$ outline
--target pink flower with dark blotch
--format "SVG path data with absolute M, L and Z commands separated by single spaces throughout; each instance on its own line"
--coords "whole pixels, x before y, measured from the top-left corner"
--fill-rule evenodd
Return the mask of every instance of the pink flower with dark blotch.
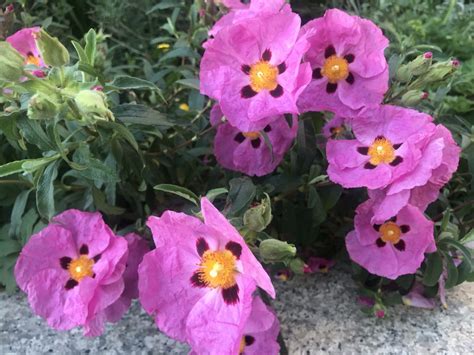
M 354 116 L 362 107 L 381 103 L 384 95 L 388 88 L 388 65 L 384 55 L 384 50 L 388 45 L 388 40 L 382 33 L 381 29 L 370 21 L 356 16 L 351 16 L 340 10 L 332 9 L 326 11 L 324 17 L 316 19 L 303 26 L 301 35 L 306 36 L 311 45 L 304 57 L 305 61 L 311 64 L 313 80 L 300 97 L 298 103 L 299 109 L 303 112 L 328 110 L 340 115 Z
M 430 142 L 430 137 L 434 134 L 436 126 L 431 122 L 432 118 L 428 115 L 409 109 L 387 105 L 364 109 L 358 117 L 352 119 L 352 128 L 356 139 L 348 140 L 330 140 L 327 145 L 328 171 L 329 179 L 347 188 L 364 187 L 371 189 L 381 189 L 389 186 L 393 193 L 406 189 L 425 184 L 433 174 L 433 170 L 441 164 L 442 152 L 444 144 L 441 139 Z
M 457 169 L 461 150 L 452 137 L 451 133 L 447 128 L 442 125 L 436 125 L 433 133 L 418 146 L 422 158 L 421 159 L 418 167 L 395 181 L 388 187 L 382 190 L 373 191 L 369 191 L 369 194 L 375 201 L 373 210 L 375 219 L 385 219 L 396 214 L 404 205 L 408 203 L 424 211 L 428 205 L 437 199 L 441 188 L 450 180 L 453 174 Z M 428 179 L 424 178 L 420 180 L 420 176 L 427 173 Z M 432 153 L 436 150 L 436 154 Z
M 117 301 L 106 309 L 106 317 L 108 322 L 116 322 L 120 320 L 125 313 L 130 307 L 132 299 L 136 299 L 139 295 L 138 288 L 138 267 L 142 260 L 144 255 L 150 250 L 150 248 L 146 240 L 134 233 L 129 233 L 123 237 L 128 242 L 128 257 L 126 263 L 126 268 L 123 274 L 124 286 L 123 293 Z
M 6 41 L 10 43 L 19 53 L 25 57 L 25 65 L 33 65 L 39 68 L 45 68 L 46 66 L 42 59 L 41 54 L 37 45 L 36 40 L 36 34 L 42 30 L 38 27 L 34 27 L 30 28 L 25 28 L 6 38 Z M 38 77 L 43 77 L 45 73 L 41 70 L 36 70 L 32 73 Z
M 27 294 L 30 305 L 36 314 L 44 318 L 51 327 L 58 330 L 68 330 L 81 325 L 86 336 L 97 336 L 103 332 L 107 316 L 105 310 L 118 300 L 124 290 L 123 274 L 125 269 L 128 253 L 126 240 L 115 235 L 103 221 L 100 213 L 91 213 L 74 210 L 69 210 L 53 218 L 50 224 L 40 232 L 32 236 L 21 252 L 15 267 L 15 278 L 20 288 Z
M 230 124 L 244 132 L 255 130 L 257 126 L 264 127 L 284 113 L 298 114 L 296 100 L 311 79 L 311 72 L 309 64 L 301 64 L 301 58 L 309 46 L 304 36 L 298 39 L 301 21 L 298 15 L 288 11 L 284 11 L 276 14 L 264 15 L 235 23 L 220 30 L 208 45 L 201 62 L 200 81 L 202 93 L 218 101 L 223 112 Z
M 350 258 L 373 274 L 391 279 L 395 279 L 402 275 L 415 273 L 424 259 L 424 254 L 436 251 L 433 233 L 434 229 L 434 222 L 428 221 L 420 210 L 410 205 L 406 205 L 398 214 L 390 219 L 378 224 L 372 222 L 373 212 L 372 214 L 373 200 L 368 200 L 356 208 L 355 225 L 355 230 L 350 232 L 346 238 L 346 245 Z
M 147 224 L 151 229 L 157 249 L 147 253 L 139 267 L 139 299 L 145 310 L 154 317 L 157 325 L 161 331 L 178 340 L 188 342 L 196 353 L 208 353 L 214 350 L 222 354 L 235 354 L 239 348 L 243 331 L 252 308 L 252 295 L 257 285 L 274 297 L 275 291 L 268 275 L 252 253 L 238 232 L 226 219 L 207 199 L 203 198 L 200 202 L 204 221 L 186 214 L 167 211 L 160 217 L 150 217 Z
M 283 115 L 275 119 L 264 127 L 259 131 L 243 132 L 233 126 L 229 123 L 218 123 L 221 121 L 222 113 L 218 105 L 215 105 L 211 112 L 211 121 L 214 125 L 218 124 L 217 131 L 214 141 L 214 153 L 218 162 L 224 167 L 231 170 L 239 171 L 251 176 L 262 176 L 273 172 L 280 163 L 296 137 L 298 124 L 296 116 L 292 117 L 291 128 Z M 265 139 L 261 131 L 265 132 L 271 144 L 271 148 L 266 144 Z

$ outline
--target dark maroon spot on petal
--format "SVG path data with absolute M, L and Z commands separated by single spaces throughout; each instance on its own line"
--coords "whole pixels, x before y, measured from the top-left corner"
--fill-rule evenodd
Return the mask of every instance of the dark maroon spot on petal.
M 271 132 L 272 129 L 270 125 L 268 125 L 264 128 L 264 132 L 268 133 Z
M 337 83 L 327 83 L 326 89 L 327 93 L 334 93 L 337 89 Z
M 251 143 L 252 147 L 256 149 L 260 147 L 261 143 L 261 139 L 259 138 L 256 139 L 252 140 L 251 139 Z
M 381 226 L 380 224 L 374 224 L 373 226 L 374 230 L 379 231 L 379 230 Z
M 386 138 L 382 135 L 380 135 L 375 138 L 377 140 L 382 140 Z
M 326 269 L 327 265 L 325 264 L 321 264 L 317 267 L 321 270 Z
M 283 74 L 286 71 L 287 67 L 285 62 L 284 62 L 277 66 L 279 74 Z
M 192 285 L 195 287 L 203 288 L 208 286 L 207 285 L 202 279 L 201 280 L 200 273 L 196 271 L 192 276 L 190 280 Z
M 367 147 L 358 147 L 357 150 L 357 152 L 363 155 L 367 155 L 368 153 L 369 148 Z
M 400 229 L 404 234 L 409 232 L 410 230 L 410 226 L 408 225 L 404 225 L 400 226 Z
M 349 73 L 347 79 L 346 77 L 346 82 L 350 84 L 351 86 L 354 83 L 355 79 L 353 74 L 351 73 Z
M 245 136 L 240 132 L 239 133 L 238 132 L 234 138 L 234 140 L 240 144 L 241 143 L 245 140 Z
M 96 275 L 95 272 L 92 276 L 93 280 L 96 276 Z
M 395 217 L 392 217 L 388 220 L 394 223 L 396 223 L 397 219 L 397 216 L 393 216 Z
M 344 58 L 348 63 L 352 63 L 353 62 L 355 58 L 354 54 L 348 54 L 344 56 Z
M 398 243 L 394 244 L 394 246 L 397 250 L 402 251 L 404 251 L 406 246 L 406 244 L 404 240 L 400 240 Z
M 246 5 L 250 4 L 251 0 L 240 0 L 241 3 L 245 5 Z
M 241 255 L 242 251 L 242 247 L 239 243 L 231 241 L 226 244 L 225 249 L 229 250 L 237 259 L 239 259 Z
M 336 52 L 334 46 L 330 45 L 332 46 L 328 46 L 325 50 L 325 58 L 327 58 L 331 56 L 336 54 Z
M 60 264 L 62 268 L 66 270 L 68 269 L 69 265 L 72 260 L 70 257 L 63 257 L 61 258 L 60 259 Z
M 271 53 L 270 49 L 266 49 L 263 53 L 262 56 L 262 60 L 266 61 L 270 61 L 272 56 L 272 51 Z
M 255 338 L 253 336 L 249 335 L 245 335 L 244 339 L 245 343 L 246 346 L 250 346 L 251 345 L 255 342 Z
M 83 244 L 80 248 L 79 253 L 82 255 L 87 255 L 89 253 L 89 249 L 87 245 L 85 244 Z
M 396 151 L 399 147 L 400 149 L 400 146 L 403 144 L 401 143 L 397 144 L 394 144 L 393 147 Z
M 65 289 L 68 290 L 72 289 L 78 285 L 78 281 L 77 281 L 73 279 L 69 279 L 66 283 L 65 285 Z
M 403 162 L 403 158 L 401 156 L 397 156 L 390 164 L 392 166 L 396 166 Z
M 369 162 L 367 162 L 364 166 L 365 169 L 375 169 L 376 167 L 376 165 L 374 165 Z
M 278 85 L 274 90 L 270 91 L 271 96 L 275 98 L 278 98 L 282 96 L 284 91 L 282 86 L 280 85 Z
M 241 91 L 241 96 L 244 98 L 250 98 L 255 96 L 256 94 L 257 96 L 257 92 L 252 89 L 250 85 L 246 85 L 248 86 L 243 87 Z
M 380 248 L 385 246 L 386 245 L 386 241 L 385 243 L 381 238 L 378 238 L 376 241 L 377 248 L 378 247 Z
M 323 77 L 321 73 L 321 68 L 315 68 L 312 73 L 312 78 L 315 79 L 321 79 Z
M 205 251 L 209 250 L 209 246 L 207 242 L 204 238 L 199 238 L 196 243 L 196 248 L 199 255 L 201 258 Z
M 245 64 L 241 66 L 241 70 L 246 74 L 248 75 L 249 73 L 250 75 L 251 67 L 248 65 Z
M 101 254 L 97 254 L 97 255 L 93 257 L 94 262 L 98 262 L 101 258 Z
M 239 300 L 238 291 L 239 293 L 239 288 L 237 284 L 225 289 L 222 289 L 222 295 L 225 303 L 229 305 L 231 305 L 236 304 Z

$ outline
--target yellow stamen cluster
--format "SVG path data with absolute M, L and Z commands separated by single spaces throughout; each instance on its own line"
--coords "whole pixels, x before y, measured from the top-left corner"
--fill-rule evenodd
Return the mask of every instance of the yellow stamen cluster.
M 388 164 L 392 162 L 396 158 L 395 151 L 392 144 L 388 139 L 384 138 L 378 138 L 374 140 L 374 141 L 370 147 L 369 146 L 368 154 L 370 157 L 369 163 L 376 166 L 382 163 Z
M 277 80 L 279 72 L 277 67 L 272 65 L 266 61 L 259 61 L 251 66 L 249 74 L 250 78 L 250 85 L 252 89 L 257 93 L 263 90 L 267 90 L 271 91 L 277 88 L 278 84 Z
M 235 277 L 237 271 L 236 268 L 236 258 L 229 250 L 213 251 L 208 250 L 203 254 L 201 262 L 199 266 L 199 279 L 209 287 L 216 288 L 218 287 L 223 288 L 228 288 L 233 286 L 236 284 Z
M 40 65 L 40 61 L 39 57 L 34 56 L 33 54 L 29 54 L 26 58 L 25 64 L 26 63 L 28 65 L 34 65 L 39 67 Z
M 325 62 L 321 70 L 321 74 L 327 78 L 329 82 L 334 84 L 341 80 L 345 80 L 349 75 L 349 66 L 347 60 L 341 57 L 335 55 L 331 55 L 333 56 L 328 57 Z
M 68 271 L 72 279 L 79 282 L 86 277 L 92 277 L 94 274 L 93 270 L 94 260 L 90 259 L 86 255 L 81 255 L 80 257 L 71 261 L 68 267 Z
M 252 140 L 254 140 L 260 137 L 260 133 L 258 132 L 252 131 L 250 132 L 242 132 L 243 136 Z
M 393 244 L 397 244 L 400 241 L 402 233 L 400 228 L 396 223 L 389 221 L 391 222 L 387 222 L 380 226 L 379 233 L 380 231 L 381 238 L 385 243 L 389 242 Z

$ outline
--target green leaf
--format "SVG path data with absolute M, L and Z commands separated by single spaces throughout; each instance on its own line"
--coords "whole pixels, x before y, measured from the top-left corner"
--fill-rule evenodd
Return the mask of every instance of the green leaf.
M 109 215 L 119 215 L 123 214 L 126 210 L 126 209 L 120 207 L 114 206 L 109 205 L 106 201 L 106 197 L 104 193 L 100 190 L 93 186 L 92 190 L 92 194 L 96 208 L 101 211 Z
M 242 214 L 250 205 L 254 199 L 256 194 L 256 188 L 251 179 L 246 177 L 232 179 L 229 183 L 230 187 L 228 196 L 227 203 L 230 207 L 228 212 L 228 216 L 231 217 Z
M 25 190 L 20 193 L 16 199 L 11 213 L 10 222 L 9 236 L 11 237 L 15 236 L 18 237 L 20 233 L 20 228 L 22 220 L 22 216 L 25 210 L 29 195 L 32 190 Z
M 446 267 L 447 271 L 447 277 L 445 285 L 445 288 L 448 289 L 453 287 L 457 284 L 458 278 L 458 270 L 450 256 L 445 254 Z
M 161 184 L 154 186 L 154 189 L 157 190 L 174 194 L 186 199 L 191 202 L 197 206 L 199 205 L 199 197 L 191 191 L 183 187 L 175 185 L 169 184 Z
M 472 270 L 472 257 L 471 253 L 468 248 L 467 249 L 464 245 L 457 241 L 451 238 L 442 238 L 438 243 L 438 247 L 442 250 L 446 250 L 447 252 L 449 248 L 453 248 L 460 252 L 463 256 L 463 261 L 468 263 L 468 264 Z
M 195 78 L 193 79 L 185 79 L 177 80 L 176 83 L 179 84 L 180 84 L 186 87 L 194 89 L 199 91 L 200 89 L 200 83 L 199 79 Z
M 97 124 L 101 126 L 106 127 L 110 129 L 115 132 L 122 137 L 138 152 L 140 151 L 139 148 L 138 144 L 133 135 L 126 127 L 120 124 L 114 122 L 104 121 L 97 121 Z
M 142 79 L 125 75 L 121 75 L 116 77 L 110 84 L 106 86 L 112 88 L 125 90 L 140 89 L 148 89 L 152 90 L 161 91 L 156 85 L 149 81 Z
M 8 240 L 0 240 L 0 257 L 4 257 L 9 255 L 11 254 L 18 253 L 21 249 L 21 245 L 15 240 L 12 239 Z
M 166 116 L 163 114 L 144 105 L 129 104 L 125 104 L 116 107 L 112 110 L 116 119 L 124 123 L 129 124 L 137 124 L 162 127 L 166 128 L 174 125 L 167 120 Z
M 58 159 L 61 156 L 58 154 L 49 157 L 34 159 L 28 159 L 10 162 L 6 164 L 0 166 L 0 177 L 5 177 L 14 174 L 26 172 L 31 173 L 39 169 L 53 161 Z
M 88 63 L 88 57 L 84 49 L 79 42 L 75 41 L 72 41 L 72 43 L 78 55 L 79 59 L 79 61 L 84 63 Z
M 38 211 L 40 215 L 44 218 L 49 221 L 55 214 L 54 187 L 54 182 L 58 174 L 58 170 L 59 162 L 54 162 L 47 166 L 40 178 L 39 178 L 37 187 L 36 188 L 36 202 Z
M 426 268 L 424 272 L 423 279 L 423 284 L 427 286 L 433 286 L 437 284 L 443 270 L 443 261 L 441 255 L 437 252 L 428 255 L 426 262 Z
M 225 188 L 218 188 L 210 190 L 209 190 L 206 195 L 206 199 L 207 197 L 212 203 L 217 196 L 228 193 L 228 190 Z
M 59 40 L 55 37 L 50 36 L 46 31 L 42 30 L 36 35 L 36 42 L 41 52 L 44 63 L 51 66 L 56 67 L 60 67 L 68 64 L 70 60 L 69 52 Z
M 179 47 L 168 52 L 160 58 L 159 63 L 163 62 L 170 59 L 179 58 L 186 58 L 199 59 L 200 57 L 198 53 L 191 48 L 189 47 Z
M 96 33 L 94 29 L 90 29 L 86 35 L 85 36 L 85 40 L 86 44 L 85 47 L 85 51 L 87 55 L 89 64 L 92 66 L 94 66 L 95 59 L 96 55 L 96 45 L 97 47 Z

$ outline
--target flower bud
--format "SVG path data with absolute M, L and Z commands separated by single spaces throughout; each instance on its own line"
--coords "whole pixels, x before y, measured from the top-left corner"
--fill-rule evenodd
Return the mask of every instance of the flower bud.
M 304 261 L 299 258 L 295 258 L 289 262 L 289 267 L 291 271 L 295 274 L 300 275 L 304 274 L 304 271 L 305 265 Z
M 0 42 L 0 80 L 7 81 L 18 81 L 24 74 L 24 60 L 23 56 L 19 53 L 12 47 L 10 43 L 6 42 Z
M 94 90 L 82 90 L 75 96 L 74 100 L 78 108 L 83 120 L 87 121 L 104 120 L 110 121 L 114 121 L 114 117 L 112 112 L 108 109 L 106 101 L 106 96 L 102 92 Z
M 415 59 L 408 63 L 400 66 L 398 70 L 396 75 L 397 79 L 401 82 L 407 82 L 411 80 L 413 76 L 419 76 L 425 74 L 429 69 L 432 63 L 432 52 L 427 52 L 422 55 L 417 56 Z
M 29 99 L 27 113 L 28 118 L 41 120 L 46 119 L 53 119 L 58 111 L 58 106 L 51 100 L 50 100 L 48 96 L 42 93 L 38 93 L 34 95 Z
M 272 213 L 271 208 L 270 197 L 266 194 L 266 196 L 259 205 L 252 207 L 246 211 L 243 217 L 243 221 L 245 226 L 249 229 L 254 231 L 259 232 L 263 231 L 270 223 L 272 219 Z
M 438 62 L 432 66 L 427 74 L 423 79 L 424 83 L 429 83 L 441 81 L 445 79 L 450 75 L 455 72 L 459 64 L 457 65 L 454 64 L 453 61 L 445 61 L 443 62 Z
M 274 239 L 266 239 L 260 243 L 259 248 L 260 255 L 265 262 L 282 262 L 295 257 L 297 249 L 294 245 L 289 244 L 286 242 Z M 304 268 L 304 262 L 301 269 L 302 271 Z
M 428 93 L 420 90 L 410 90 L 404 94 L 401 98 L 401 101 L 404 106 L 408 106 L 409 107 L 418 105 L 420 102 L 428 97 Z
M 65 47 L 60 42 L 56 37 L 53 37 L 43 30 L 41 30 L 37 35 L 37 44 L 41 52 L 44 63 L 53 67 L 60 67 L 68 64 L 70 60 L 69 53 Z

